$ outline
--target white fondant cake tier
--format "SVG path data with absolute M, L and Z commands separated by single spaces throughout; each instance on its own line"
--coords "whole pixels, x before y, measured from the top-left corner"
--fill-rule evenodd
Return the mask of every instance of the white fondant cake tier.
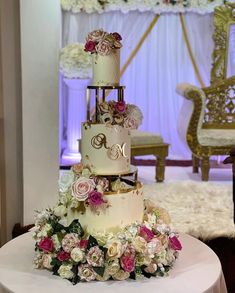
M 116 48 L 111 54 L 103 56 L 98 54 L 92 54 L 92 66 L 93 74 L 92 85 L 95 86 L 117 86 L 119 85 L 120 73 L 120 50 Z
M 82 123 L 82 134 L 81 147 L 82 163 L 85 165 L 89 165 L 94 173 L 101 175 L 110 175 L 123 174 L 130 171 L 130 134 L 129 130 L 117 125 L 94 124 Z
M 119 231 L 126 226 L 135 223 L 136 221 L 141 222 L 143 221 L 144 205 L 143 189 L 140 184 L 139 187 L 131 191 L 123 193 L 110 194 L 106 196 L 109 204 L 109 207 L 105 209 L 98 214 L 94 213 L 90 209 L 86 209 L 85 214 L 78 214 L 77 216 L 83 228 L 85 226 L 89 234 L 100 232 L 115 232 Z M 75 214 L 71 217 L 75 218 Z

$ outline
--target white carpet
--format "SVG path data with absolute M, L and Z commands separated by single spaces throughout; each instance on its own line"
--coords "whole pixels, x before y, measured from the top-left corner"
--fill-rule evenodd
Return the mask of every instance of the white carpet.
M 232 184 L 218 184 L 210 182 L 178 181 L 179 182 L 174 182 L 147 184 L 145 183 L 144 188 L 145 196 L 151 199 L 159 206 L 164 208 L 169 212 L 173 225 L 177 228 L 179 232 L 187 233 L 191 235 L 204 240 L 211 239 L 222 236 L 229 237 L 235 237 L 235 226 L 233 220 Z

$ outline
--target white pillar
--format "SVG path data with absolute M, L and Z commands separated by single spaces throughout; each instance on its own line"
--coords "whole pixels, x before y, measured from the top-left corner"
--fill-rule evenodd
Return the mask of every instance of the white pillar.
M 78 141 L 81 137 L 81 123 L 86 120 L 86 89 L 91 79 L 73 79 L 63 78 L 64 81 L 68 89 L 68 95 L 67 99 L 68 103 L 67 134 L 67 147 L 63 154 L 63 160 L 68 161 L 80 161 L 81 157 L 79 152 Z
M 20 0 L 21 22 L 21 44 L 22 78 L 22 103 L 23 145 L 24 211 L 24 225 L 32 224 L 34 221 L 35 210 L 40 210 L 54 205 L 58 199 L 59 156 L 59 132 L 58 128 L 59 120 L 58 111 L 59 107 L 58 88 L 58 76 L 59 54 L 61 34 L 61 12 L 59 0 Z

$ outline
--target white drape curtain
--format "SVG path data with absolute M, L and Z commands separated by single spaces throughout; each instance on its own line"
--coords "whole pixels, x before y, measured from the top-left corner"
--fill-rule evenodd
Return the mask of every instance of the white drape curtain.
M 129 103 L 133 103 L 137 105 L 142 109 L 144 116 L 144 120 L 140 129 L 150 131 L 161 134 L 165 142 L 170 143 L 170 157 L 175 158 L 188 159 L 191 155 L 186 146 L 180 139 L 177 132 L 177 124 L 179 112 L 182 102 L 182 98 L 178 96 L 175 91 L 176 85 L 181 82 L 188 82 L 200 86 L 196 77 L 183 36 L 179 15 L 177 14 L 162 14 L 159 20 L 144 43 L 140 50 L 124 74 L 122 78 L 121 84 L 126 86 L 125 95 L 125 100 Z M 84 42 L 87 34 L 94 29 L 101 28 L 110 32 L 118 31 L 123 37 L 123 47 L 121 50 L 121 65 L 125 63 L 141 37 L 147 28 L 155 14 L 148 12 L 143 13 L 137 12 L 132 12 L 125 14 L 118 12 L 111 12 L 100 14 L 90 14 L 82 13 L 74 14 L 63 11 L 63 19 L 62 46 L 75 42 Z M 191 46 L 203 80 L 207 86 L 209 85 L 213 46 L 212 35 L 213 30 L 212 15 L 210 14 L 200 15 L 192 13 L 188 13 L 184 15 L 185 23 Z M 63 116 L 66 117 L 66 109 Z

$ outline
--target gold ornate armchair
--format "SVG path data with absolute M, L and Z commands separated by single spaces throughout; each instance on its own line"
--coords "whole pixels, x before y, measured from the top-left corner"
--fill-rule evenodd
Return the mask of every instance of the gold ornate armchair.
M 186 141 L 192 153 L 193 165 L 193 172 L 198 172 L 199 165 L 201 166 L 202 180 L 208 182 L 210 165 L 209 158 L 213 155 L 227 155 L 231 149 L 235 144 L 235 76 L 226 79 L 228 58 L 230 27 L 235 24 L 235 3 L 226 3 L 226 4 L 215 8 L 214 17 L 214 31 L 213 38 L 214 42 L 213 61 L 211 73 L 211 86 L 201 89 L 189 84 L 179 84 L 176 91 L 185 98 L 181 111 L 178 128 L 180 136 Z
M 201 89 L 189 84 L 181 84 L 177 86 L 177 92 L 182 95 L 186 99 L 183 104 L 181 111 L 180 117 L 185 119 L 179 121 L 179 133 L 182 138 L 186 140 L 189 147 L 192 152 L 193 164 L 193 172 L 198 172 L 199 163 L 201 165 L 202 179 L 204 181 L 208 181 L 209 177 L 209 158 L 213 155 L 227 155 L 235 144 L 235 76 L 208 87 Z

